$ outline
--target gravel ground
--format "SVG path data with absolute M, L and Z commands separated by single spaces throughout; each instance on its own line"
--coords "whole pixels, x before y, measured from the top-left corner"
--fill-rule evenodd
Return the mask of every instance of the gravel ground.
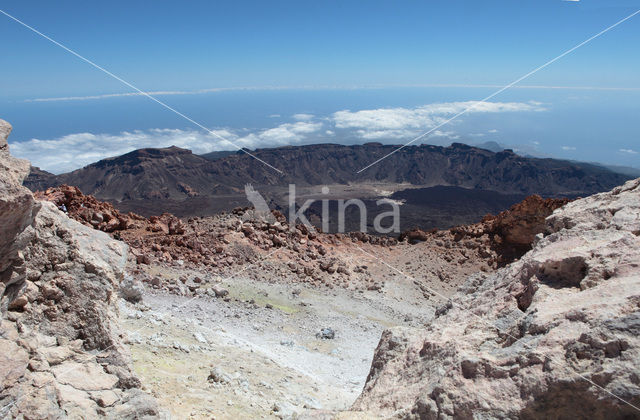
M 384 291 L 355 292 L 343 289 L 321 290 L 303 286 L 261 282 L 248 278 L 237 278 L 223 285 L 230 293 L 225 299 L 207 297 L 189 298 L 147 290 L 142 303 L 136 305 L 121 301 L 121 322 L 134 363 L 134 367 L 146 389 L 156 396 L 173 418 L 288 418 L 295 416 L 321 418 L 348 409 L 361 391 L 368 373 L 374 350 L 384 329 L 396 325 L 421 326 L 432 318 L 434 309 L 431 301 L 426 301 L 420 288 L 403 276 L 388 278 Z M 335 330 L 335 339 L 322 339 L 315 336 L 325 327 Z

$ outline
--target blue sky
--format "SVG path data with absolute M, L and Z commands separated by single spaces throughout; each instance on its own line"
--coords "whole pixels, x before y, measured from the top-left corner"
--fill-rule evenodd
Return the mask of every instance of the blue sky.
M 261 1 L 173 2 L 150 2 L 10 1 L 3 1 L 0 8 L 101 65 L 145 91 L 191 92 L 209 89 L 233 89 L 228 91 L 183 95 L 159 95 L 161 99 L 197 117 L 200 122 L 252 147 L 322 141 L 355 142 L 370 139 L 399 143 L 449 115 L 442 105 L 481 99 L 496 89 L 482 85 L 505 85 L 640 8 L 640 1 L 457 1 L 265 2 Z M 520 85 L 548 87 L 587 87 L 591 89 L 515 89 L 490 100 L 497 104 L 491 111 L 470 115 L 441 130 L 444 136 L 431 142 L 496 140 L 547 155 L 638 166 L 640 135 L 634 117 L 640 109 L 640 14 L 527 79 Z M 125 97 L 26 102 L 33 99 L 95 96 L 131 92 L 128 88 L 0 14 L 0 39 L 4 39 L 0 80 L 0 117 L 14 123 L 13 143 L 26 143 L 34 139 L 58 141 L 65 136 L 84 134 L 83 143 L 74 144 L 75 150 L 88 149 L 84 160 L 61 155 L 56 158 L 66 162 L 53 169 L 51 150 L 41 147 L 51 169 L 62 170 L 139 145 L 154 144 L 151 130 L 179 130 L 169 140 L 156 133 L 158 145 L 192 136 L 180 144 L 191 147 L 201 141 L 201 149 L 222 147 L 203 138 L 198 129 L 143 97 Z M 380 131 L 368 125 L 366 110 L 378 110 L 375 121 L 382 115 L 387 119 Z M 33 143 L 16 150 L 38 163 L 39 146 Z M 122 139 L 122 132 L 145 131 L 144 140 Z M 314 114 L 305 121 L 293 116 L 302 113 Z M 352 121 L 345 126 L 343 110 Z M 517 109 L 499 104 L 518 103 Z M 54 150 L 62 143 L 49 143 Z M 398 112 L 379 111 L 392 108 Z

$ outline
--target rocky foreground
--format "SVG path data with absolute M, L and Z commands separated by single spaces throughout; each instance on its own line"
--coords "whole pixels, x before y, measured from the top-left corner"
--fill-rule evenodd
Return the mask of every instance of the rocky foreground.
M 374 410 L 389 417 L 430 419 L 457 418 L 584 418 L 594 419 L 638 418 L 640 414 L 640 328 L 640 178 L 611 191 L 572 202 L 548 217 L 544 234 L 537 235 L 533 249 L 516 262 L 490 275 L 473 275 L 447 304 L 438 309 L 435 319 L 424 329 L 397 328 L 385 331 L 376 351 L 363 393 L 353 407 L 357 410 Z
M 487 215 L 481 223 L 444 230 L 421 231 L 416 229 L 402 233 L 398 239 L 357 232 L 346 234 L 324 234 L 300 224 L 290 229 L 285 217 L 278 211 L 273 211 L 273 219 L 267 220 L 254 214 L 251 208 L 238 208 L 229 213 L 205 218 L 196 217 L 183 221 L 168 213 L 147 218 L 133 213 L 122 214 L 110 204 L 84 194 L 76 187 L 64 185 L 35 193 L 37 199 L 48 201 L 66 209 L 68 216 L 87 226 L 106 232 L 128 244 L 139 266 L 159 265 L 177 268 L 204 269 L 207 273 L 225 277 L 242 265 L 257 266 L 258 271 L 249 268 L 256 276 L 282 283 L 305 283 L 317 287 L 331 288 L 338 287 L 361 291 L 383 289 L 386 281 L 380 270 L 389 271 L 376 260 L 372 267 L 362 263 L 362 246 L 372 246 L 371 251 L 394 261 L 403 256 L 413 257 L 401 262 L 421 283 L 451 293 L 467 275 L 477 271 L 491 271 L 509 263 L 529 250 L 536 234 L 544 229 L 545 218 L 557 208 L 567 203 L 568 199 L 543 199 L 535 195 L 495 216 Z M 155 287 L 184 295 L 197 294 L 199 284 L 210 282 L 209 276 L 187 284 L 162 284 L 159 279 L 141 276 L 141 280 Z M 260 258 L 272 256 L 270 265 L 260 264 Z M 420 261 L 427 258 L 433 263 L 424 265 Z

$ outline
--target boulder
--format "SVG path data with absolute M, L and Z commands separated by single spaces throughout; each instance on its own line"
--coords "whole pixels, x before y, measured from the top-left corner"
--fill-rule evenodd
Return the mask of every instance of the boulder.
M 140 302 L 142 299 L 144 291 L 144 288 L 140 280 L 135 279 L 131 276 L 127 275 L 120 284 L 120 296 L 124 299 L 130 302 L 135 303 Z
M 231 379 L 221 368 L 217 367 L 216 367 L 211 370 L 209 375 L 208 377 L 208 381 L 221 384 L 230 383 Z
M 92 391 L 109 390 L 113 388 L 118 381 L 118 377 L 104 372 L 103 368 L 99 365 L 95 363 L 81 363 L 69 361 L 54 367 L 53 370 L 54 375 L 59 383 L 70 386 L 77 390 Z
M 331 328 L 322 328 L 320 332 L 316 333 L 316 337 L 322 339 L 334 339 L 335 337 L 335 331 Z
M 218 284 L 212 284 L 211 289 L 217 298 L 218 297 L 223 298 L 227 296 L 230 293 L 220 285 Z

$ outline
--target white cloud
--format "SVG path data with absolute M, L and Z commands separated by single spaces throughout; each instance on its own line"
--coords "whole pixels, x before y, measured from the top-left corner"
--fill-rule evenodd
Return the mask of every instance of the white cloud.
M 364 110 L 353 112 L 346 110 L 335 112 L 333 115 L 333 120 L 337 128 L 365 128 L 372 131 L 379 130 L 397 130 L 411 128 L 421 128 L 430 126 L 435 124 L 432 118 L 428 113 L 423 113 L 419 111 L 401 108 L 389 109 Z
M 624 149 L 619 149 L 620 152 L 631 154 L 637 154 L 638 152 L 634 150 L 630 149 L 626 149 L 622 148 Z
M 355 131 L 354 134 L 361 139 L 371 140 L 394 139 L 392 140 L 402 139 L 406 139 L 412 137 L 416 135 L 417 131 L 407 130 L 371 130 L 361 129 Z
M 487 132 L 493 134 L 498 132 L 498 130 L 496 129 L 492 129 Z
M 561 146 L 562 150 L 567 151 L 575 151 L 576 149 L 576 147 L 568 146 Z
M 541 144 L 540 143 L 539 141 L 532 141 L 533 144 L 537 146 Z
M 314 116 L 313 114 L 301 113 L 297 113 L 299 114 L 295 114 L 291 117 L 295 120 L 300 121 L 308 121 L 314 118 Z
M 446 131 L 436 130 L 430 134 L 429 137 L 442 137 L 454 140 L 458 139 L 461 137 L 452 131 Z
M 330 118 L 334 123 L 336 128 L 355 130 L 356 135 L 364 139 L 397 139 L 413 137 L 431 129 L 443 123 L 449 118 L 467 109 L 466 113 L 488 113 L 538 111 L 547 110 L 538 102 L 503 102 L 493 102 L 467 101 L 467 102 L 436 103 L 413 108 L 386 108 L 356 111 L 344 110 L 333 113 Z
M 279 145 L 295 143 L 302 139 L 304 135 L 313 133 L 321 129 L 322 123 L 295 122 L 297 123 L 288 123 L 282 124 L 274 128 L 268 129 L 261 132 L 256 136 L 261 140 L 259 143 L 272 145 Z

